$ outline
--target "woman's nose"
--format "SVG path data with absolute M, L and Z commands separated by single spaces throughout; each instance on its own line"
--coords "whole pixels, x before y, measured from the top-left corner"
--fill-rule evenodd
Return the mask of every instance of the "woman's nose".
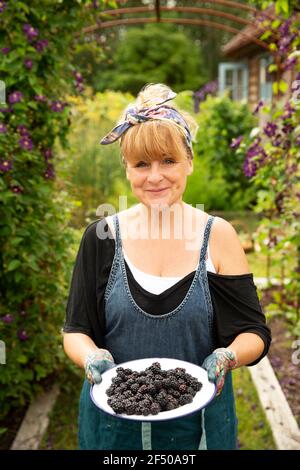
M 161 173 L 161 168 L 158 162 L 155 162 L 151 164 L 150 170 L 148 176 L 148 181 L 153 181 L 151 182 L 160 181 L 163 177 Z

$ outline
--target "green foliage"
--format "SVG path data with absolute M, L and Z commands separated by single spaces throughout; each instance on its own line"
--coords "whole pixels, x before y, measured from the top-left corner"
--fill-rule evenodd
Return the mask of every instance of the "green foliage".
M 283 313 L 291 326 L 294 334 L 299 335 L 300 329 L 300 305 L 299 301 L 300 283 L 300 224 L 299 220 L 300 178 L 300 155 L 299 151 L 300 139 L 300 107 L 299 92 L 300 64 L 298 48 L 300 43 L 299 20 L 296 16 L 288 18 L 284 14 L 284 20 L 281 16 L 276 25 L 278 43 L 281 48 L 280 60 L 281 65 L 293 69 L 294 80 L 289 95 L 285 96 L 268 106 L 262 107 L 262 125 L 252 130 L 250 134 L 245 137 L 236 154 L 245 159 L 244 166 L 252 183 L 258 190 L 258 196 L 255 211 L 263 216 L 261 223 L 255 235 L 262 253 L 270 259 L 281 258 L 281 281 L 280 289 L 274 298 L 274 302 L 266 307 L 266 313 Z M 287 85 L 280 76 L 274 88 L 283 94 L 286 90 Z M 275 5 L 283 7 L 288 3 L 277 1 Z M 270 30 L 274 28 L 274 24 L 267 24 Z M 285 275 L 290 280 L 285 284 Z
M 93 94 L 88 88 L 82 97 L 69 97 L 69 101 L 72 105 L 72 124 L 69 131 L 69 149 L 62 150 L 63 162 L 65 169 L 65 180 L 71 183 L 70 191 L 73 197 L 80 202 L 81 208 L 73 211 L 73 225 L 80 227 L 84 225 L 91 219 L 95 218 L 97 207 L 102 204 L 111 204 L 116 211 L 120 211 L 119 202 L 119 195 L 128 196 L 128 207 L 133 203 L 133 198 L 120 157 L 119 142 L 108 146 L 99 145 L 100 140 L 113 128 L 123 111 L 134 99 L 132 95 L 111 91 Z
M 243 170 L 243 158 L 236 156 L 234 151 L 230 147 L 231 140 L 250 130 L 255 121 L 246 104 L 231 101 L 228 97 L 213 97 L 209 96 L 207 100 L 201 104 L 200 113 L 196 116 L 199 126 L 196 141 L 194 145 L 195 155 L 194 172 L 189 178 L 189 187 L 186 193 L 187 202 L 194 204 L 200 203 L 205 204 L 205 209 L 232 210 L 239 210 L 248 208 L 255 200 L 255 192 L 244 175 Z
M 135 95 L 148 82 L 162 82 L 170 86 L 176 91 L 189 89 L 194 90 L 199 88 L 208 78 L 201 60 L 201 49 L 185 34 L 178 31 L 172 26 L 165 24 L 150 24 L 142 28 L 134 28 L 126 31 L 123 41 L 118 44 L 111 68 L 103 72 L 99 78 L 99 91 L 107 89 L 122 91 L 128 91 Z
M 0 32 L 0 78 L 5 84 L 7 96 L 6 104 L 1 103 L 0 116 L 0 282 L 1 288 L 0 311 L 0 337 L 6 344 L 6 365 L 1 366 L 0 383 L 1 414 L 7 412 L 11 406 L 19 406 L 30 400 L 40 387 L 41 381 L 59 367 L 64 360 L 60 330 L 65 314 L 66 297 L 74 258 L 73 247 L 73 231 L 67 227 L 73 205 L 55 172 L 55 166 L 59 157 L 56 150 L 56 141 L 63 147 L 67 146 L 66 136 L 69 125 L 69 106 L 63 99 L 66 92 L 73 89 L 74 69 L 69 62 L 76 33 L 93 17 L 94 10 L 86 7 L 90 1 L 49 0 L 45 1 L 32 0 L 29 4 L 21 1 L 2 2 Z

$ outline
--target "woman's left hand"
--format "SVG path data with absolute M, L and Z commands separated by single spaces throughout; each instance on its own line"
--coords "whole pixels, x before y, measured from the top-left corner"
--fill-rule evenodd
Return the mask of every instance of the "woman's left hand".
M 208 379 L 216 384 L 217 388 L 217 396 L 220 394 L 224 385 L 226 375 L 228 371 L 237 367 L 237 358 L 235 353 L 231 350 L 227 348 L 217 348 L 212 354 L 205 358 L 202 367 L 207 370 L 208 374 Z

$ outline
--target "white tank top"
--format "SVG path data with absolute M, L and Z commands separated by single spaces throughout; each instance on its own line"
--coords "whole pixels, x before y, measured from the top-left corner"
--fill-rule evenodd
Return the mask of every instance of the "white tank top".
M 159 294 L 170 288 L 171 286 L 176 284 L 180 280 L 186 276 L 176 277 L 162 277 L 149 274 L 142 271 L 135 267 L 131 262 L 124 251 L 122 246 L 123 255 L 131 271 L 133 276 L 139 285 L 145 290 L 154 294 Z M 215 269 L 210 256 L 209 247 L 208 243 L 207 251 L 206 270 L 211 272 L 216 273 Z M 107 216 L 106 219 L 113 234 L 114 232 L 113 223 L 110 223 L 111 216 Z M 199 263 L 195 269 L 197 270 Z
M 123 250 L 124 259 L 125 259 L 134 277 L 138 284 L 144 288 L 145 290 L 154 294 L 159 294 L 170 288 L 172 286 L 185 277 L 186 276 L 178 277 L 162 277 L 149 274 L 142 271 L 135 267 L 131 262 Z M 207 250 L 208 258 L 206 261 L 206 270 L 212 272 L 216 273 L 214 266 L 210 257 L 209 250 L 209 245 Z M 195 271 L 198 267 L 199 263 L 198 263 Z

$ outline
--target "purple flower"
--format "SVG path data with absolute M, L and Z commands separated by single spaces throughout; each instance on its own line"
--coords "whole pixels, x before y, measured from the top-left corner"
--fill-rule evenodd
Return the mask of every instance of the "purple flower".
M 291 133 L 293 131 L 294 127 L 292 124 L 285 124 L 282 128 L 282 132 L 284 132 L 286 134 Z
M 3 114 L 12 112 L 13 110 L 12 106 L 10 106 L 6 108 L 0 108 L 0 112 L 3 113 Z
M 18 334 L 18 336 L 21 341 L 25 341 L 29 339 L 29 337 L 26 332 L 25 329 L 19 329 Z
M 75 78 L 76 81 L 78 82 L 82 82 L 83 80 L 82 74 L 80 72 L 76 71 L 73 73 L 73 74 Z
M 11 93 L 8 98 L 9 103 L 12 104 L 17 103 L 21 101 L 23 97 L 23 95 L 20 91 L 16 91 L 12 93 Z
M 282 116 L 283 119 L 289 119 L 291 117 L 295 110 L 294 107 L 293 109 L 291 105 L 288 101 L 287 104 L 286 103 L 284 110 L 285 108 L 285 110 Z
M 246 158 L 243 165 L 243 169 L 244 173 L 247 178 L 251 178 L 256 174 L 257 168 L 256 163 L 251 160 L 252 159 Z
M 256 107 L 255 108 L 253 112 L 253 114 L 256 114 L 259 110 L 264 104 L 263 100 L 260 100 Z
M 19 144 L 22 149 L 30 151 L 32 150 L 33 146 L 32 140 L 27 136 L 23 136 L 19 141 Z
M 269 137 L 272 137 L 276 134 L 277 126 L 275 123 L 269 122 L 268 122 L 264 128 L 263 130 L 265 134 Z
M 44 150 L 43 153 L 44 156 L 46 161 L 49 159 L 51 159 L 53 157 L 52 150 L 51 148 L 48 148 Z
M 55 112 L 62 112 L 64 110 L 65 104 L 58 100 L 57 101 L 53 101 L 50 106 L 51 110 Z
M 45 171 L 44 175 L 46 179 L 53 179 L 55 175 L 55 173 L 52 165 L 50 163 L 47 167 L 46 171 Z
M 35 101 L 40 102 L 46 102 L 47 100 L 47 98 L 43 95 L 35 95 L 34 98 Z
M 33 28 L 30 24 L 24 24 L 23 27 L 23 31 L 27 37 L 28 40 L 31 41 L 37 37 L 39 33 L 37 29 Z
M 11 191 L 14 193 L 18 194 L 23 192 L 23 190 L 20 186 L 16 185 L 14 185 L 10 187 Z
M 1 13 L 5 10 L 7 5 L 6 2 L 0 1 L 0 13 Z
M 93 0 L 92 4 L 94 9 L 97 9 L 99 7 L 99 3 L 98 0 Z
M 283 66 L 283 70 L 289 70 L 293 68 L 297 61 L 297 58 L 295 57 L 291 57 L 293 58 L 288 58 L 284 64 Z
M 0 171 L 5 172 L 10 171 L 12 168 L 12 161 L 10 160 L 0 160 Z
M 32 60 L 31 60 L 27 58 L 24 60 L 24 64 L 27 69 L 30 70 L 32 69 L 33 64 Z
M 12 314 L 6 314 L 5 316 L 1 317 L 1 319 L 3 322 L 4 323 L 9 324 L 13 322 L 14 320 L 14 318 Z
M 282 138 L 281 134 L 277 134 L 273 140 L 272 142 L 273 146 L 278 147 L 282 144 Z
M 5 47 L 1 49 L 1 51 L 3 55 L 6 55 L 10 52 L 10 48 L 9 47 Z
M 2 123 L 0 123 L 0 134 L 5 134 L 7 131 L 7 127 Z
M 84 91 L 84 87 L 82 83 L 77 83 L 76 85 L 76 89 L 78 93 L 82 93 Z
M 27 137 L 29 137 L 29 132 L 26 126 L 24 125 L 18 125 L 17 128 L 18 133 L 22 136 Z
M 42 53 L 47 46 L 48 46 L 48 40 L 44 39 L 40 40 L 39 40 L 34 44 L 34 48 L 38 51 L 36 52 Z
M 242 140 L 243 140 L 243 136 L 241 134 L 239 137 L 233 140 L 230 146 L 230 148 L 235 149 L 239 147 Z

